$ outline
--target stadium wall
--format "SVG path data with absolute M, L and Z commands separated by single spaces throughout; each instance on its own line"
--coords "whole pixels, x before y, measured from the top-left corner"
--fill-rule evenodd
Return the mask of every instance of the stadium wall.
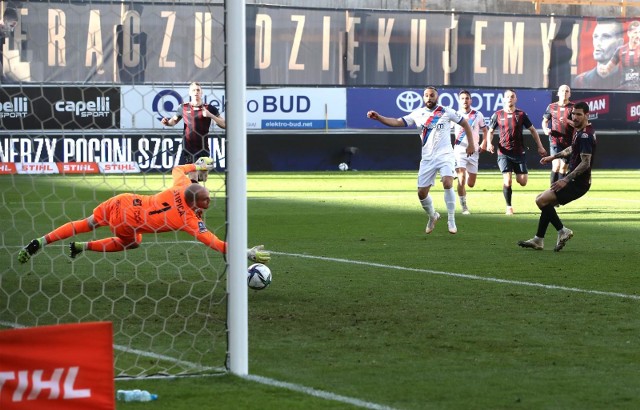
M 11 136 L 0 135 L 0 174 L 56 174 L 141 173 L 167 172 L 174 166 L 181 153 L 180 134 L 173 132 L 169 135 L 128 133 L 124 134 L 102 134 L 83 137 L 46 134 L 27 134 Z M 417 170 L 420 152 L 420 141 L 416 133 L 403 129 L 384 130 L 324 131 L 276 131 L 252 132 L 248 134 L 248 170 L 253 172 L 286 171 L 336 171 L 340 163 L 345 162 L 353 169 L 361 171 L 386 170 Z M 617 169 L 640 169 L 640 146 L 638 133 L 597 131 L 598 145 L 595 161 L 596 168 Z M 226 142 L 224 135 L 209 138 L 210 149 L 218 170 L 225 170 Z M 539 164 L 534 142 L 530 135 L 524 135 L 528 149 L 527 159 L 529 169 L 548 169 Z M 496 156 L 485 153 L 480 155 L 480 169 L 497 171 Z M 542 135 L 543 143 L 548 150 L 548 139 Z
M 403 130 L 389 130 L 385 132 L 369 131 L 342 133 L 266 134 L 248 134 L 248 162 L 250 171 L 337 171 L 341 162 L 350 163 L 351 168 L 359 171 L 382 170 L 402 170 L 417 171 L 420 152 L 420 142 L 416 132 L 410 133 Z M 595 160 L 595 168 L 618 169 L 640 169 L 640 146 L 638 133 L 605 132 L 597 132 L 598 144 Z M 527 163 L 529 169 L 549 169 L 540 164 L 533 140 L 529 135 L 524 135 L 528 146 Z M 480 169 L 485 170 L 497 170 L 496 156 L 484 152 L 480 157 Z M 543 144 L 548 150 L 548 139 L 542 135 Z M 352 147 L 356 148 L 354 155 L 350 154 Z

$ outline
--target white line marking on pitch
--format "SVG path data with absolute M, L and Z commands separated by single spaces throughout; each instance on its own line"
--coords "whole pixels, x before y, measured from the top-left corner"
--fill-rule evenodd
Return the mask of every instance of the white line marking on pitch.
M 257 382 L 264 384 L 286 389 L 329 400 L 341 402 L 369 409 L 382 410 L 392 410 L 393 408 L 386 406 L 340 395 L 295 384 L 276 380 L 256 375 L 248 375 L 246 376 L 241 376 L 245 379 Z
M 325 257 L 301 254 L 277 252 L 271 251 L 272 254 L 279 255 L 336 262 L 369 266 L 374 267 L 425 273 L 459 278 L 499 283 L 524 286 L 572 292 L 598 295 L 637 300 L 640 300 L 640 295 L 636 295 L 612 292 L 584 289 L 530 282 L 509 280 L 491 277 L 486 277 L 474 275 L 440 271 L 391 265 L 337 258 Z
M 417 268 L 413 268 L 369 262 L 338 258 L 324 257 L 311 255 L 270 251 L 273 255 L 279 255 L 344 263 L 376 267 L 390 269 L 417 272 L 475 280 L 490 282 L 541 288 L 552 290 L 558 290 L 570 292 L 606 296 L 636 300 L 640 300 L 640 295 L 626 294 L 622 293 L 583 289 L 562 286 L 531 282 L 510 280 L 491 277 L 486 277 L 474 275 Z M 165 244 L 170 243 L 189 243 L 202 244 L 197 241 L 186 241 L 166 241 L 160 242 Z M 6 248 L 21 248 L 21 246 L 9 246 Z M 158 242 L 144 244 L 142 245 L 153 244 L 157 244 Z

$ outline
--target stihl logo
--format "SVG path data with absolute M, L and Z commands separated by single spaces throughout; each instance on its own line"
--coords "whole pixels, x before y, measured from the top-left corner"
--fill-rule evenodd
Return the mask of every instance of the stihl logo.
M 136 162 L 99 162 L 98 165 L 102 173 L 136 173 L 140 172 L 140 168 Z
M 14 163 L 0 163 L 0 174 L 15 174 L 16 172 L 16 167 Z
M 55 368 L 51 376 L 47 380 L 43 376 L 46 370 L 30 370 L 8 371 L 0 372 L 0 399 L 5 394 L 10 394 L 13 386 L 12 399 L 13 402 L 20 402 L 24 400 L 33 400 L 38 399 L 43 391 L 48 391 L 48 397 L 40 397 L 51 400 L 61 399 L 65 400 L 80 399 L 91 397 L 91 389 L 80 389 L 76 388 L 75 383 L 79 371 L 79 367 L 71 367 L 67 368 Z
M 79 162 L 77 163 L 57 163 L 58 168 L 61 173 L 70 174 L 95 173 L 99 173 L 98 163 L 92 162 Z
M 104 164 L 104 168 L 105 172 L 114 171 L 134 171 L 137 169 L 131 164 L 124 163 L 120 164 Z
M 57 170 L 49 163 L 40 163 L 42 164 L 34 163 L 23 163 L 22 165 L 21 163 L 22 170 L 26 172 L 54 172 Z

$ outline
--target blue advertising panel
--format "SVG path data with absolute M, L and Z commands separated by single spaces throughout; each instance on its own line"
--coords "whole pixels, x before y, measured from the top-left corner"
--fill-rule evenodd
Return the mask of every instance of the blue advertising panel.
M 346 88 L 308 88 L 287 88 L 246 89 L 246 129 L 342 129 L 346 127 Z M 172 117 L 183 102 L 189 101 L 189 89 L 187 85 L 173 88 L 146 86 L 122 86 L 122 97 L 121 127 L 126 129 L 165 128 L 160 121 L 162 117 Z M 217 108 L 224 118 L 226 107 L 226 89 L 203 87 L 203 100 Z
M 356 129 L 389 128 L 379 122 L 368 119 L 366 115 L 367 111 L 374 110 L 387 117 L 399 118 L 422 106 L 423 102 L 422 96 L 424 89 L 376 89 L 348 88 L 347 93 L 347 127 Z M 516 90 L 517 96 L 517 108 L 525 111 L 536 128 L 540 129 L 543 115 L 553 96 L 552 92 L 541 90 Z M 469 89 L 472 96 L 472 108 L 482 112 L 488 120 L 494 112 L 503 108 L 503 96 L 504 90 L 474 89 Z M 457 94 L 461 89 L 443 88 L 439 90 L 439 104 L 458 110 Z

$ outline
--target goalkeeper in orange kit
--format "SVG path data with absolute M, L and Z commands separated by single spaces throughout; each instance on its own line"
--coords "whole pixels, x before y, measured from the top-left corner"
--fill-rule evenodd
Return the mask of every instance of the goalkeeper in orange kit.
M 210 195 L 207 188 L 191 181 L 187 174 L 196 171 L 209 171 L 213 169 L 213 159 L 203 156 L 196 163 L 173 167 L 173 187 L 154 195 L 141 195 L 130 193 L 121 194 L 107 200 L 96 207 L 91 215 L 84 219 L 70 222 L 37 239 L 33 240 L 18 253 L 18 262 L 25 263 L 42 248 L 48 244 L 71 237 L 77 234 L 89 232 L 104 226 L 109 226 L 115 237 L 86 242 L 70 242 L 70 257 L 74 258 L 85 250 L 99 252 L 118 252 L 139 247 L 142 240 L 142 234 L 172 231 L 184 231 L 195 237 L 199 241 L 222 254 L 226 254 L 227 244 L 208 230 L 200 217 L 203 210 L 209 209 Z M 261 245 L 248 249 L 248 258 L 255 262 L 266 263 L 270 260 L 270 253 Z

